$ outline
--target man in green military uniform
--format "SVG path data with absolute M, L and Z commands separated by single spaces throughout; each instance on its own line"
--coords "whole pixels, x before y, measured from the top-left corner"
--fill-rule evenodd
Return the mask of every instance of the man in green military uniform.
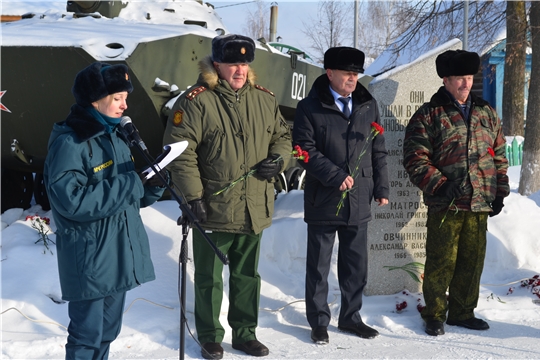
M 444 323 L 476 330 L 488 330 L 490 325 L 483 320 L 475 317 L 474 312 L 478 302 L 480 281 L 486 250 L 487 219 L 500 213 L 504 205 L 502 200 L 510 193 L 507 174 L 508 162 L 505 156 L 505 142 L 500 121 L 495 111 L 486 101 L 470 92 L 474 74 L 478 73 L 480 61 L 477 53 L 460 50 L 449 50 L 436 57 L 436 70 L 444 85 L 412 117 L 406 129 L 404 145 L 404 166 L 410 177 L 410 181 L 423 191 L 424 201 L 428 208 L 426 256 L 423 290 L 426 306 L 421 315 L 425 322 L 425 332 L 431 336 L 444 335 Z M 446 295 L 447 288 L 449 293 L 448 301 Z
M 169 117 L 164 137 L 164 144 L 187 139 L 189 146 L 169 167 L 174 185 L 183 193 L 206 233 L 222 252 L 228 255 L 230 265 L 228 322 L 232 329 L 232 347 L 254 356 L 264 356 L 269 354 L 268 348 L 257 340 L 255 331 L 257 326 L 260 291 L 260 276 L 257 272 L 262 231 L 271 225 L 274 205 L 274 191 L 273 180 L 285 167 L 291 152 L 290 130 L 280 113 L 276 99 L 271 92 L 255 84 L 255 75 L 249 64 L 254 60 L 255 45 L 253 40 L 244 36 L 229 34 L 215 37 L 212 42 L 212 54 L 199 63 L 200 73 L 198 81 L 177 100 Z M 199 340 L 203 346 L 201 353 L 204 358 L 220 359 L 223 355 L 221 344 L 225 332 L 219 321 L 223 291 L 222 271 L 224 267 L 199 231 L 193 231 L 193 247 L 195 270 L 195 320 Z M 248 174 L 254 168 L 255 173 L 225 191 L 219 192 L 232 182 Z

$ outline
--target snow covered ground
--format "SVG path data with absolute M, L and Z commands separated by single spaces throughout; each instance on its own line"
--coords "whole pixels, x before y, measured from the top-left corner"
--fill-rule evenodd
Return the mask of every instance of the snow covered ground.
M 334 315 L 329 330 L 330 344 L 323 346 L 313 344 L 310 339 L 310 330 L 305 317 L 304 292 L 306 238 L 306 225 L 303 220 L 303 191 L 295 191 L 278 196 L 273 226 L 264 231 L 259 271 L 263 280 L 261 298 L 258 338 L 270 348 L 269 359 L 355 359 L 360 358 L 383 359 L 447 359 L 540 358 L 540 350 L 534 345 L 540 336 L 540 298 L 532 293 L 533 289 L 520 286 L 521 281 L 540 273 L 540 248 L 538 224 L 540 217 L 540 191 L 526 198 L 517 193 L 520 167 L 511 167 L 510 172 L 512 191 L 501 214 L 489 220 L 488 249 L 482 281 L 481 293 L 476 314 L 489 322 L 491 330 L 480 332 L 447 326 L 446 335 L 438 337 L 426 336 L 416 305 L 421 294 L 400 293 L 393 295 L 365 297 L 362 315 L 365 322 L 375 327 L 382 335 L 369 341 L 337 331 L 337 316 L 340 302 L 335 265 L 330 277 L 330 294 L 328 300 Z M 67 332 L 67 304 L 61 302 L 56 256 L 47 251 L 41 243 L 35 244 L 39 237 L 25 217 L 33 215 L 52 218 L 52 214 L 35 206 L 27 210 L 12 209 L 1 215 L 2 224 L 0 254 L 2 359 L 63 359 Z M 179 330 L 178 262 L 181 234 L 176 222 L 180 212 L 175 201 L 163 201 L 141 211 L 151 243 L 157 279 L 128 293 L 123 328 L 119 337 L 111 346 L 110 359 L 176 359 L 179 355 Z M 57 14 L 65 10 L 65 2 L 2 0 L 2 14 L 21 14 L 31 9 L 36 12 L 47 11 L 46 21 L 70 22 Z M 222 311 L 222 322 L 227 330 L 224 346 L 226 359 L 247 359 L 247 355 L 232 348 L 230 334 L 226 321 L 228 302 L 225 296 Z M 193 309 L 193 265 L 187 264 L 187 312 L 189 328 L 194 328 Z M 199 346 L 187 333 L 185 357 L 190 359 L 200 358 Z M 93 28 L 87 42 L 91 43 L 104 32 Z M 396 312 L 396 304 L 405 301 L 409 305 L 401 312 Z M 67 41 L 68 33 L 61 37 L 50 35 L 55 39 Z M 127 24 L 131 19 L 118 19 Z M 159 19 L 157 10 L 155 22 L 166 19 Z M 50 226 L 55 229 L 54 218 Z M 57 252 L 53 244 L 50 251 Z
M 540 336 L 540 299 L 528 288 L 520 286 L 520 280 L 540 274 L 538 220 L 540 216 L 540 191 L 526 198 L 517 193 L 520 166 L 509 168 L 512 189 L 501 215 L 489 219 L 488 248 L 479 302 L 476 314 L 489 322 L 491 330 L 481 332 L 447 326 L 445 336 L 433 337 L 424 334 L 422 321 L 416 307 L 417 299 L 422 295 L 408 292 L 382 296 L 366 296 L 361 313 L 365 322 L 375 327 L 382 335 L 370 341 L 337 331 L 337 318 L 340 301 L 335 268 L 330 277 L 330 294 L 328 300 L 334 315 L 329 329 L 330 341 L 329 345 L 314 345 L 310 339 L 310 329 L 304 315 L 304 289 L 306 238 L 306 226 L 303 220 L 303 191 L 296 191 L 278 196 L 273 224 L 263 235 L 260 265 L 262 284 L 258 338 L 270 348 L 270 359 L 427 359 L 431 358 L 474 359 L 539 359 L 540 351 L 535 344 Z M 63 359 L 68 320 L 66 303 L 57 303 L 61 297 L 55 255 L 51 255 L 41 243 L 35 244 L 38 234 L 25 219 L 28 214 L 52 218 L 51 212 L 43 212 L 38 205 L 28 210 L 12 209 L 2 214 L 1 253 L 2 359 Z M 175 225 L 180 212 L 175 201 L 163 201 L 141 211 L 150 239 L 157 280 L 128 292 L 122 332 L 111 348 L 110 359 L 174 359 L 179 357 L 179 331 L 178 260 L 181 237 L 180 228 Z M 227 332 L 223 345 L 226 359 L 243 359 L 249 356 L 232 348 L 230 334 L 226 319 L 228 302 L 225 295 L 222 311 L 222 320 Z M 189 328 L 194 332 L 193 303 L 193 263 L 187 264 L 187 307 Z M 200 358 L 199 346 L 186 331 L 185 359 Z M 398 313 L 395 304 L 407 301 L 408 307 Z

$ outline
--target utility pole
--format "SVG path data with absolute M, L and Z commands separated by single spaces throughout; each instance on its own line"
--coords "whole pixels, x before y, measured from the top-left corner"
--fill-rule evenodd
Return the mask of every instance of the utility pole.
M 463 34 L 462 49 L 468 51 L 468 30 L 469 10 L 469 2 L 468 0 L 464 0 L 464 11 L 463 30 Z
M 355 0 L 354 13 L 354 38 L 353 47 L 357 49 L 358 49 L 358 10 L 359 4 L 358 6 L 359 0 Z
M 275 42 L 276 40 L 277 30 L 278 10 L 278 6 L 276 2 L 272 2 L 271 5 L 270 27 L 269 31 L 270 35 L 270 42 Z

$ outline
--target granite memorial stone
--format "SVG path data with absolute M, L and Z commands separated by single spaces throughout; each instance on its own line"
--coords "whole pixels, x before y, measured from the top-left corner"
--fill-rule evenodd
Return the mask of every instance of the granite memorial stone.
M 389 205 L 378 207 L 376 201 L 372 205 L 373 218 L 368 227 L 368 243 L 369 265 L 368 278 L 365 295 L 382 295 L 393 294 L 406 289 L 412 292 L 420 292 L 425 258 L 426 229 L 427 209 L 422 200 L 422 192 L 410 182 L 402 164 L 404 131 L 410 118 L 423 103 L 427 102 L 443 83 L 436 73 L 435 58 L 442 52 L 452 49 L 461 49 L 461 41 L 455 39 L 423 55 L 413 62 L 393 69 L 373 79 L 369 86 L 369 90 L 378 103 L 388 153 L 387 157 L 390 183 Z

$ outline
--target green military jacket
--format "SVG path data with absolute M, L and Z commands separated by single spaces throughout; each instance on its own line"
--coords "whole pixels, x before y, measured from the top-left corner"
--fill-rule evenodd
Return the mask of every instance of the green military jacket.
M 199 63 L 201 73 L 197 83 L 180 96 L 174 105 L 168 120 L 164 136 L 164 144 L 187 140 L 189 144 L 186 150 L 168 166 L 177 192 L 184 194 L 187 201 L 203 198 L 207 206 L 208 220 L 201 226 L 207 230 L 240 233 L 259 233 L 271 224 L 274 206 L 274 188 L 273 183 L 253 175 L 224 192 L 217 195 L 214 194 L 257 167 L 260 162 L 272 154 L 280 154 L 286 167 L 292 150 L 290 131 L 279 110 L 277 101 L 271 92 L 255 84 L 255 73 L 250 69 L 247 83 L 235 93 L 228 83 L 219 79 L 209 56 Z
M 452 200 L 436 192 L 446 180 L 461 181 L 466 194 L 453 201 L 458 210 L 478 212 L 492 212 L 490 205 L 497 196 L 506 197 L 509 193 L 509 183 L 507 174 L 508 162 L 505 156 L 505 139 L 503 135 L 500 121 L 494 109 L 484 100 L 471 93 L 471 107 L 469 119 L 464 119 L 462 113 L 453 102 L 442 86 L 435 95 L 413 115 L 406 128 L 404 144 L 404 166 L 409 175 L 411 182 L 423 191 L 424 201 L 431 211 L 438 211 L 448 208 Z

